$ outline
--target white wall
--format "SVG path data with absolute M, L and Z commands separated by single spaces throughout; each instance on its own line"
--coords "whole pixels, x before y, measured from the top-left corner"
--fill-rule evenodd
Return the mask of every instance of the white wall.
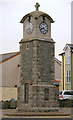
M 2 97 L 0 94 L 0 101 L 2 100 L 6 101 L 4 100 L 10 100 L 11 98 L 15 98 L 13 99 L 17 100 L 17 88 L 9 87 L 0 87 L 0 91 L 2 92 Z
M 2 63 L 2 85 L 0 85 L 1 86 L 6 87 L 4 86 L 8 86 L 11 87 L 9 86 L 13 87 L 18 84 L 18 69 L 19 59 L 19 55 L 16 56 Z
M 61 64 L 59 63 L 55 60 L 55 79 L 60 80 L 61 80 Z

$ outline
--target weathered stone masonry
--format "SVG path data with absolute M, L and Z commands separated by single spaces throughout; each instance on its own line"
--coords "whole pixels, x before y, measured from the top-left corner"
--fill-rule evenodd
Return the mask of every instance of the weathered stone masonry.
M 51 38 L 51 22 L 53 22 L 52 18 L 46 14 L 42 12 L 38 11 L 35 11 L 26 15 L 22 18 L 21 23 L 23 23 L 23 38 L 20 42 L 20 50 L 21 54 L 20 63 L 20 78 L 18 90 L 18 107 L 17 107 L 19 111 L 23 111 L 28 112 L 32 111 L 36 112 L 36 111 L 40 112 L 57 110 L 57 105 L 58 107 L 57 100 L 55 94 L 56 94 L 55 90 L 55 86 L 54 86 L 52 81 L 55 79 L 55 43 Z M 48 25 L 48 32 L 49 33 L 45 34 L 40 33 L 39 29 L 39 25 L 42 20 L 43 16 L 45 16 L 45 21 Z M 34 29 L 32 33 L 31 34 L 27 34 L 25 30 L 25 25 L 26 23 L 27 25 L 29 16 L 30 16 L 32 22 L 34 26 Z

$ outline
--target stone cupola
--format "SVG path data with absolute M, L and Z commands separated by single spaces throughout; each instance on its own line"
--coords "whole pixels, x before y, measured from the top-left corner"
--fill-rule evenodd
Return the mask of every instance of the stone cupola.
M 48 41 L 51 41 L 51 23 L 53 23 L 54 22 L 52 18 L 46 13 L 38 10 L 39 5 L 40 6 L 37 2 L 35 6 L 36 8 L 36 10 L 27 14 L 21 19 L 20 23 L 23 23 L 23 41 L 30 41 L 32 39 L 36 39 L 37 38 L 43 40 L 44 39 Z M 44 34 L 41 33 L 39 27 L 40 27 L 40 23 L 43 22 L 41 23 L 46 22 L 46 23 L 48 27 L 48 31 L 46 35 L 44 31 Z M 31 33 L 32 31 L 32 35 Z

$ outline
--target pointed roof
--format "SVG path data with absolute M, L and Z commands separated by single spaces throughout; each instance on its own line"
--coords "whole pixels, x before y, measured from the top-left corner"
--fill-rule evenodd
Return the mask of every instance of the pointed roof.
M 67 45 L 71 48 L 69 49 L 73 49 L 73 44 L 65 44 Z
M 63 50 L 65 51 L 67 47 L 68 48 L 72 50 L 73 48 L 73 44 L 69 44 L 67 43 L 64 48 Z

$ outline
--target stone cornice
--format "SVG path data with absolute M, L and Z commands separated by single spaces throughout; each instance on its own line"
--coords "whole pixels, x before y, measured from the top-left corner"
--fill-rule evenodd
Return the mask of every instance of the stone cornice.
M 46 42 L 54 43 L 56 42 L 52 39 L 42 38 L 34 38 L 32 39 L 28 39 L 24 40 L 22 39 L 19 43 L 31 42 L 32 41 L 36 40 Z

